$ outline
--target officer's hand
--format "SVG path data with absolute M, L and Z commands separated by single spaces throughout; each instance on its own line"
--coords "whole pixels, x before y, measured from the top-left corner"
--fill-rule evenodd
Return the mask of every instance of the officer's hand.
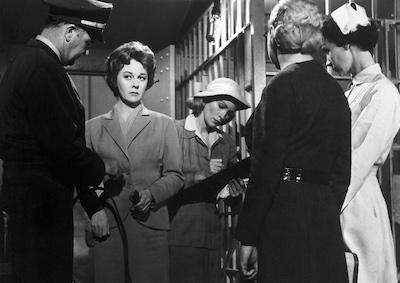
M 107 191 L 108 196 L 111 197 L 118 196 L 121 192 L 125 184 L 124 174 L 118 174 L 116 175 L 108 175 L 108 178 L 104 178 L 107 180 L 105 181 L 104 182 L 104 189 L 106 193 Z
M 109 228 L 108 219 L 107 217 L 104 209 L 101 210 L 94 213 L 91 219 L 91 228 L 93 232 L 95 238 L 99 240 L 103 240 L 107 238 L 109 235 Z

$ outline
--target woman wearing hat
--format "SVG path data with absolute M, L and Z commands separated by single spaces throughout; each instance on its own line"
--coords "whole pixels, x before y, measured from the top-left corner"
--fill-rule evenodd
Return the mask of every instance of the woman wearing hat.
M 354 3 L 344 5 L 333 12 L 324 23 L 322 30 L 325 40 L 324 48 L 335 70 L 343 74 L 348 74 L 352 76 L 351 88 L 345 93 L 351 109 L 352 117 L 352 155 L 351 180 L 345 200 L 341 210 L 341 222 L 344 240 L 347 248 L 359 257 L 359 277 L 358 282 L 397 282 L 397 275 L 393 242 L 387 207 L 377 179 L 377 172 L 386 160 L 394 138 L 400 127 L 400 97 L 396 88 L 382 73 L 380 66 L 374 62 L 372 53 L 378 39 L 377 24 L 368 18 L 363 7 Z
M 340 86 L 313 57 L 314 53 L 321 49 L 322 39 L 320 28 L 323 19 L 316 5 L 309 1 L 295 0 L 282 0 L 272 9 L 269 22 L 267 43 L 269 56 L 281 71 L 271 80 L 264 90 L 261 99 L 253 115 L 250 178 L 236 233 L 237 239 L 241 241 L 240 264 L 244 277 L 250 279 L 257 276 L 257 282 L 296 283 L 348 283 L 347 277 L 345 257 L 339 217 L 339 213 L 350 178 L 350 111 Z
M 183 170 L 185 177 L 185 184 L 183 191 L 195 183 L 206 178 L 237 161 L 237 151 L 235 142 L 231 136 L 221 131 L 217 128 L 227 123 L 233 119 L 235 112 L 249 107 L 238 84 L 229 78 L 218 78 L 209 83 L 205 91 L 197 93 L 187 104 L 193 112 L 185 119 L 176 122 L 183 158 Z M 204 283 L 223 282 L 223 272 L 221 265 L 223 233 L 221 224 L 215 204 L 216 200 L 209 202 L 184 203 L 174 197 L 169 207 L 174 207 L 171 211 L 171 230 L 169 236 L 170 260 L 170 274 L 171 282 L 177 283 L 184 282 L 198 282 Z M 229 195 L 233 197 L 238 196 L 243 190 L 241 180 L 231 180 L 228 186 Z
M 167 235 L 169 228 L 169 219 L 165 201 L 177 192 L 183 186 L 183 176 L 181 168 L 181 151 L 175 126 L 171 118 L 148 109 L 143 105 L 142 100 L 146 92 L 154 83 L 155 63 L 154 55 L 150 48 L 137 41 L 133 41 L 120 46 L 111 53 L 107 61 L 107 82 L 117 100 L 115 105 L 111 111 L 88 121 L 86 129 L 87 144 L 103 158 L 106 166 L 106 173 L 112 180 L 114 175 L 124 175 L 125 186 L 110 191 L 106 185 L 105 205 L 110 225 L 110 236 L 105 242 L 95 243 L 94 252 L 95 283 L 125 282 L 155 283 L 169 282 L 168 247 Z

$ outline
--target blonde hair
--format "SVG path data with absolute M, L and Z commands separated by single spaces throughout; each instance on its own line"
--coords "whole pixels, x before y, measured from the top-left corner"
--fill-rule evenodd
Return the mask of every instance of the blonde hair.
M 320 29 L 322 25 L 323 15 L 319 13 L 317 5 L 314 2 L 306 0 L 280 0 L 274 7 L 271 12 L 270 18 L 268 23 L 271 37 L 276 48 L 282 53 L 294 53 L 299 52 L 305 54 L 312 54 L 319 50 L 323 41 Z
M 204 108 L 206 103 L 203 98 L 195 97 L 197 98 L 191 97 L 186 100 L 186 106 L 190 109 L 192 110 L 193 115 L 197 117 L 198 116 L 200 115 Z

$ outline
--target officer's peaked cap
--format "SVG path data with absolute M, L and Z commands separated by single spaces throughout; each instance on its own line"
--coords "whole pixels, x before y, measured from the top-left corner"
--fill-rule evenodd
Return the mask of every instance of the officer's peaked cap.
M 109 18 L 113 5 L 113 4 L 95 0 L 43 0 L 43 2 L 49 6 L 49 16 L 70 23 L 75 24 L 88 32 L 92 39 L 96 39 L 103 42 L 103 31 Z

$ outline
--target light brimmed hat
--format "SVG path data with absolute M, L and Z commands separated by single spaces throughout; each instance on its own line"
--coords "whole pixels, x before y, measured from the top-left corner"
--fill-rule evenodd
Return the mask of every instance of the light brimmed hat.
M 250 108 L 249 104 L 241 93 L 242 93 L 240 86 L 232 79 L 221 77 L 223 78 L 218 78 L 210 82 L 207 86 L 205 90 L 197 93 L 193 96 L 194 98 L 198 97 L 200 98 L 221 96 L 228 100 L 232 101 L 236 106 L 237 110 L 241 110 L 245 109 Z
M 103 32 L 105 28 L 111 12 L 113 4 L 96 0 L 43 0 L 44 3 L 50 7 L 48 13 L 50 17 L 70 23 L 75 24 L 85 30 L 93 40 L 98 40 L 104 43 Z
M 341 31 L 343 35 L 346 35 L 357 30 L 357 26 L 367 26 L 370 22 L 365 10 L 363 7 L 352 2 L 353 3 L 348 3 L 343 5 L 331 13 L 331 16 Z

